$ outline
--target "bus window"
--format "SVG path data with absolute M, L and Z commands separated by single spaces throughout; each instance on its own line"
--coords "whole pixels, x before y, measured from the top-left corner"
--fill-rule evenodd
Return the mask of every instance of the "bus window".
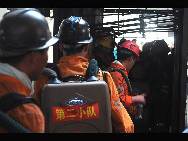
M 53 36 L 53 31 L 54 21 L 53 14 L 53 10 L 50 10 L 50 17 L 46 17 L 46 18 L 48 22 L 49 26 L 52 36 Z M 49 47 L 48 54 L 48 63 L 53 63 L 53 47 L 51 47 L 53 46 Z

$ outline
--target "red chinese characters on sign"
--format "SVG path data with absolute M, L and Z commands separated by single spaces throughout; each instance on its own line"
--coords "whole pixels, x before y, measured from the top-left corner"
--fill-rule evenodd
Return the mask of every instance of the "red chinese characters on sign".
M 94 103 L 92 104 L 79 105 L 73 106 L 63 106 L 59 107 L 61 106 L 52 107 L 52 118 L 53 122 L 58 122 L 71 121 L 86 120 L 91 119 L 95 119 L 99 118 L 99 107 L 98 103 Z

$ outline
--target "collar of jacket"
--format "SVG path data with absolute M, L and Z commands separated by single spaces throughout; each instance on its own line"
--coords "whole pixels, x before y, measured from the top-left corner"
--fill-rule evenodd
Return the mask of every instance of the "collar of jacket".
M 80 56 L 75 55 L 72 55 L 68 56 L 64 56 L 60 58 L 59 63 L 57 66 L 59 70 L 60 74 L 62 78 L 71 76 L 78 75 L 85 76 L 86 72 L 89 62 L 87 58 Z
M 31 91 L 30 95 L 32 95 L 34 91 L 31 80 L 29 78 L 25 73 L 10 65 L 6 63 L 0 63 L 0 74 L 2 74 L 10 76 L 15 78 L 20 81 L 23 85 L 30 89 Z
M 127 76 L 128 74 L 128 72 L 126 68 L 125 69 L 125 65 L 124 67 L 121 62 L 117 61 L 115 61 L 111 63 L 111 67 L 123 70 L 126 74 Z

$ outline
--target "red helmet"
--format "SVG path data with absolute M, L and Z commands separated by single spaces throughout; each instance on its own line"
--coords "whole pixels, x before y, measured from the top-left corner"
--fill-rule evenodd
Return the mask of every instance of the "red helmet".
M 134 53 L 137 57 L 139 57 L 141 50 L 140 50 L 138 45 L 133 42 L 129 40 L 124 41 L 126 42 L 121 43 L 119 47 L 121 48 L 125 48 L 129 50 Z

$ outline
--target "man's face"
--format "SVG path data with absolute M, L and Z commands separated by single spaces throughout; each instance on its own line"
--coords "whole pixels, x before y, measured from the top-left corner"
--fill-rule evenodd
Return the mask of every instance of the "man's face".
M 39 52 L 35 52 L 34 54 L 35 58 L 33 58 L 33 63 L 32 67 L 33 66 L 32 68 L 33 72 L 32 70 L 31 80 L 36 80 L 40 75 L 42 71 L 47 64 L 48 58 L 48 49 L 43 50 L 45 51 Z

